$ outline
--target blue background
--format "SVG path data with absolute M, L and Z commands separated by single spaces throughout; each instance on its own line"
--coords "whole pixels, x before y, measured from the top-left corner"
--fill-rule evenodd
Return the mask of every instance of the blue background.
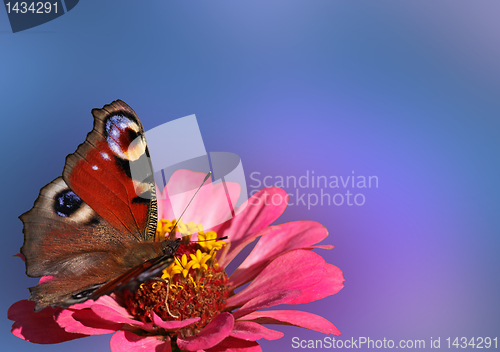
M 29 297 L 27 288 L 37 281 L 26 277 L 23 262 L 12 257 L 22 244 L 22 223 L 16 218 L 31 207 L 41 187 L 61 174 L 65 156 L 74 151 L 92 128 L 91 109 L 121 98 L 137 111 L 146 129 L 189 114 L 196 114 L 208 150 L 238 153 L 247 174 L 257 171 L 263 176 L 302 176 L 308 171 L 322 176 L 377 175 L 380 187 L 364 190 L 365 206 L 290 206 L 278 222 L 305 219 L 319 221 L 329 229 L 327 241 L 337 248 L 320 254 L 344 271 L 347 286 L 337 295 L 296 308 L 323 315 L 342 331 L 341 339 L 368 337 L 375 339 L 424 339 L 428 350 L 430 338 L 441 337 L 442 348 L 446 337 L 498 336 L 500 324 L 499 294 L 500 244 L 499 188 L 500 170 L 499 107 L 500 77 L 500 4 L 496 1 L 220 1 L 85 1 L 80 2 L 70 13 L 38 27 L 12 35 L 5 11 L 0 10 L 0 100 L 2 129 L 1 202 L 2 235 L 1 258 L 2 276 L 0 333 L 3 350 L 30 351 L 109 351 L 109 335 L 45 346 L 30 344 L 11 335 L 6 313 L 12 302 Z M 322 339 L 322 334 L 299 328 L 274 326 L 287 334 L 280 341 L 259 341 L 265 350 L 290 351 L 293 335 L 303 339 Z

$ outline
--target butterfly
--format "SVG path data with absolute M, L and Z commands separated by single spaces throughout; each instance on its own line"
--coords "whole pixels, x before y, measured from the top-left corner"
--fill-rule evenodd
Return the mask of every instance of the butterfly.
M 143 126 L 134 111 L 123 101 L 117 100 L 99 109 L 92 109 L 94 120 L 93 129 L 74 153 L 67 156 L 62 175 L 43 187 L 32 209 L 19 217 L 23 223 L 24 243 L 20 251 L 25 256 L 26 274 L 31 277 L 51 277 L 30 289 L 30 299 L 36 302 L 35 312 L 49 306 L 66 308 L 72 305 L 126 288 L 134 290 L 142 283 L 157 276 L 174 261 L 174 256 L 180 244 L 181 239 L 155 241 L 157 221 L 157 205 L 153 171 Z

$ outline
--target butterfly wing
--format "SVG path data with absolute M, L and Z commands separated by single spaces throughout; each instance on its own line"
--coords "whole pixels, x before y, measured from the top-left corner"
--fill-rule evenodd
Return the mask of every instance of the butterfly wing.
M 162 271 L 174 262 L 175 258 L 171 255 L 166 256 L 162 256 L 151 259 L 131 269 L 114 279 L 101 286 L 93 292 L 89 298 L 94 299 L 94 300 L 103 295 L 105 295 L 115 291 L 118 289 L 128 288 L 132 291 L 136 290 L 140 284 L 152 278 L 161 276 Z
M 51 280 L 30 288 L 32 300 L 36 302 L 36 311 L 48 306 L 65 307 L 84 300 L 105 283 L 148 260 L 156 257 L 162 253 L 157 243 L 147 242 L 153 239 L 156 226 L 156 203 L 152 170 L 142 125 L 132 109 L 121 100 L 92 111 L 94 118 L 94 128 L 75 152 L 67 157 L 63 175 L 43 188 L 32 209 L 20 217 L 24 224 L 25 241 L 21 250 L 26 259 L 27 275 L 33 277 L 52 276 Z
M 142 124 L 133 110 L 124 102 L 118 100 L 99 109 L 93 109 L 94 127 L 85 140 L 74 153 L 67 157 L 63 177 L 69 187 L 114 228 L 124 233 L 130 233 L 140 240 L 154 241 L 157 219 L 155 186 L 152 167 Z
M 96 299 L 102 295 L 108 294 L 118 289 L 127 288 L 133 291 L 137 289 L 140 284 L 152 278 L 161 276 L 162 271 L 175 261 L 175 257 L 174 256 L 181 243 L 181 239 L 177 239 L 173 241 L 169 239 L 166 239 L 160 243 L 157 243 L 163 255 L 143 262 L 142 264 L 138 265 L 112 280 L 103 285 L 93 292 L 89 298 Z

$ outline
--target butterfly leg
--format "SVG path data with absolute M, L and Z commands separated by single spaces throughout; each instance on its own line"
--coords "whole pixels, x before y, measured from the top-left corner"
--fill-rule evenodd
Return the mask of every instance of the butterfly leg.
M 164 282 L 167 286 L 167 291 L 165 301 L 165 306 L 168 313 L 171 317 L 175 318 L 179 318 L 179 316 L 174 315 L 170 312 L 168 304 L 169 289 L 170 285 L 169 286 L 169 281 L 162 278 L 156 277 L 154 277 L 150 279 L 153 280 Z

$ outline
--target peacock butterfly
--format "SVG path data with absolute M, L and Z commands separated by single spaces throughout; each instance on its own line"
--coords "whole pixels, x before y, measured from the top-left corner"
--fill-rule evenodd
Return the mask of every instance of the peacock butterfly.
M 35 312 L 49 306 L 63 308 L 125 288 L 135 289 L 143 282 L 156 276 L 174 261 L 174 255 L 180 244 L 180 239 L 155 241 L 157 210 L 154 178 L 143 127 L 135 112 L 123 101 L 117 100 L 99 109 L 93 109 L 94 126 L 84 142 L 80 144 L 74 153 L 67 156 L 62 175 L 41 189 L 32 209 L 20 216 L 23 223 L 24 243 L 20 251 L 25 256 L 26 272 L 29 277 L 52 277 L 30 288 L 30 299 L 36 302 Z

